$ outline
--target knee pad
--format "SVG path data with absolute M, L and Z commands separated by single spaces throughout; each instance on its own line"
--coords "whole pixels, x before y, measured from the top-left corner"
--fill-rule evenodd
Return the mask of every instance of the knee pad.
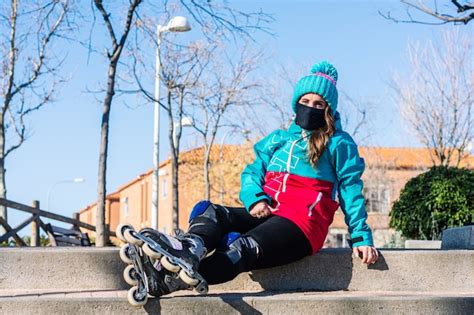
M 261 254 L 261 249 L 259 245 L 253 237 L 249 236 L 243 236 L 237 238 L 229 244 L 228 249 L 224 253 L 227 257 L 237 269 L 240 272 L 251 270 L 253 267 L 255 262 Z
M 189 223 L 196 218 L 200 216 L 206 217 L 210 219 L 215 222 L 217 222 L 216 213 L 214 205 L 209 201 L 208 200 L 205 200 L 198 202 L 193 208 L 190 214 L 189 219 Z
M 221 251 L 225 251 L 229 249 L 230 244 L 231 244 L 240 237 L 241 237 L 241 233 L 235 232 L 231 232 L 227 234 L 221 239 L 221 240 L 217 248 L 217 250 Z
M 226 207 L 219 205 L 214 204 L 207 200 L 204 200 L 197 203 L 193 208 L 190 214 L 189 219 L 189 223 L 196 219 L 202 218 L 210 220 L 214 223 L 219 223 L 226 224 L 229 219 L 229 211 Z M 220 220 L 219 222 L 218 217 Z

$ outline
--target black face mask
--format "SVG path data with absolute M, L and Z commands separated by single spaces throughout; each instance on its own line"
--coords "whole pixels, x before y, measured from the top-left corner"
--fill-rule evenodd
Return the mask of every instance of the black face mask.
M 312 131 L 323 127 L 326 125 L 324 113 L 326 111 L 323 109 L 319 109 L 303 105 L 304 104 L 296 103 L 296 118 L 295 123 L 304 129 Z

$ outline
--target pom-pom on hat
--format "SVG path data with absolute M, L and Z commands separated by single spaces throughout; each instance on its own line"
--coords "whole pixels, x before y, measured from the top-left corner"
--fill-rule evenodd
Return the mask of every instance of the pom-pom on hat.
M 292 102 L 293 111 L 295 111 L 296 105 L 300 98 L 307 93 L 314 93 L 318 94 L 326 100 L 332 110 L 332 113 L 335 113 L 337 109 L 338 98 L 338 94 L 336 86 L 338 78 L 338 74 L 337 71 L 333 65 L 326 61 L 323 61 L 315 64 L 311 69 L 311 74 L 303 77 L 298 81 L 295 87 Z

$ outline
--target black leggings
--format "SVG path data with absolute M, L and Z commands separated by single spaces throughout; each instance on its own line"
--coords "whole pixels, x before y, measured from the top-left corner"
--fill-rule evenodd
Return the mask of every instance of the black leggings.
M 301 230 L 292 222 L 285 218 L 274 215 L 261 219 L 251 216 L 245 208 L 235 207 L 225 207 L 204 201 L 197 204 L 195 210 L 201 203 L 201 208 L 197 215 L 192 213 L 188 232 L 200 236 L 203 240 L 208 252 L 215 251 L 212 255 L 206 258 L 200 263 L 199 272 L 211 285 L 233 280 L 239 273 L 257 269 L 266 268 L 287 264 L 301 259 L 312 253 L 311 245 Z M 219 246 L 220 241 L 230 232 L 237 232 L 242 235 L 226 246 Z

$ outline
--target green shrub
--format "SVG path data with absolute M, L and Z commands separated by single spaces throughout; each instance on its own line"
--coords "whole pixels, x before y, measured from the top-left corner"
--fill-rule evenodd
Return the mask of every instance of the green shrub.
M 412 239 L 421 239 L 430 240 L 440 239 L 442 231 L 449 227 L 457 227 L 472 223 L 474 219 L 474 171 L 465 169 L 446 167 L 433 167 L 429 171 L 409 180 L 402 190 L 399 198 L 394 204 L 390 214 L 391 218 L 389 226 L 401 232 L 403 236 Z

